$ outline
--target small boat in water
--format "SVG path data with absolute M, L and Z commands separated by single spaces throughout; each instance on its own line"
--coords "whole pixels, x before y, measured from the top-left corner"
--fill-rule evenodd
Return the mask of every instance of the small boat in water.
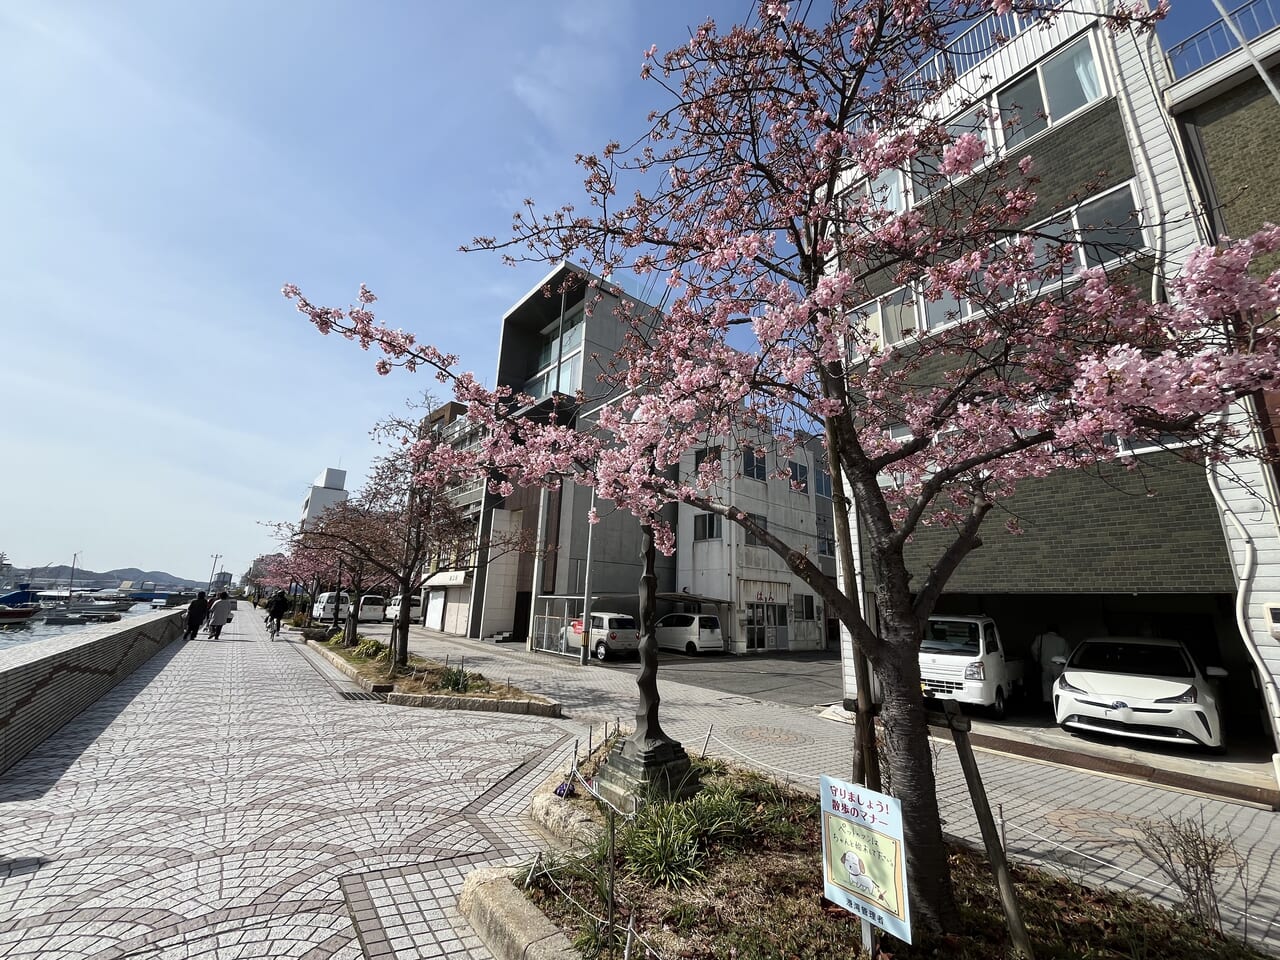
M 0 624 L 24 622 L 31 619 L 41 612 L 42 608 L 38 605 L 26 605 L 13 607 L 0 603 Z
M 79 610 L 71 612 L 58 611 L 44 616 L 44 623 L 51 625 L 81 625 L 85 624 L 115 622 L 122 619 L 122 614 L 114 611 L 100 611 Z

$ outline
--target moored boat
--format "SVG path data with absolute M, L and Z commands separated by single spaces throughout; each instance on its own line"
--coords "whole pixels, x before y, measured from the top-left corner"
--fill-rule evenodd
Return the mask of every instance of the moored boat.
M 32 618 L 41 612 L 41 607 L 37 605 L 25 605 L 16 607 L 0 604 L 0 624 L 24 622 Z

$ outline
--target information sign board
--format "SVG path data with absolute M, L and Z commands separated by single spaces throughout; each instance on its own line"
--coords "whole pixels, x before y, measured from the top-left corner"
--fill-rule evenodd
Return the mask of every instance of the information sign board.
M 868 790 L 862 786 L 824 776 L 821 780 L 821 803 L 824 883 L 826 898 L 907 943 L 911 941 L 905 850 L 900 802 L 891 796 Z

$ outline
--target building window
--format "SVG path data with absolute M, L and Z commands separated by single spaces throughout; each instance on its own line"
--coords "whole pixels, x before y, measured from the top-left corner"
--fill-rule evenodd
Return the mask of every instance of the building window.
M 984 265 L 973 275 L 970 284 L 976 295 L 973 300 L 956 298 L 943 288 L 934 288 L 927 283 L 902 288 L 862 307 L 871 331 L 886 348 L 898 345 L 917 334 L 917 313 L 924 319 L 924 332 L 933 332 L 955 322 L 972 317 L 1022 297 L 1047 295 L 1055 284 L 1070 283 L 1078 268 L 1104 266 L 1147 247 L 1133 183 L 1126 183 L 1056 214 L 1052 219 L 1026 229 L 1033 237 L 1033 262 L 1041 278 L 1019 286 L 1003 285 L 989 289 Z M 1063 259 L 1062 247 L 1070 243 L 1072 251 Z M 995 253 L 1003 254 L 1004 244 Z
M 750 447 L 745 447 L 743 451 L 743 477 L 765 482 L 767 473 L 766 460 L 766 455 Z
M 945 148 L 929 153 L 922 153 L 912 159 L 911 174 L 913 199 L 917 203 L 927 198 L 951 181 L 939 170 Z M 945 127 L 949 142 L 953 143 L 965 134 L 975 134 L 987 148 L 988 157 L 992 152 L 986 105 L 981 105 L 946 123 Z
M 1004 130 L 1004 143 L 1007 148 L 1018 144 L 1103 96 L 1103 88 L 1089 39 L 1086 35 L 997 93 L 997 101 Z
M 896 215 L 906 211 L 906 196 L 903 183 L 903 175 L 901 171 L 895 168 L 889 168 L 884 170 L 875 178 L 869 184 L 872 202 L 876 205 Z
M 825 533 L 819 533 L 816 538 L 817 542 L 817 552 L 819 556 L 832 557 L 836 556 L 836 545 L 834 537 Z
M 824 469 L 818 468 L 815 472 L 815 491 L 817 495 L 830 499 L 832 498 L 832 478 L 830 473 Z
M 584 315 L 580 305 L 567 313 L 561 322 L 559 317 L 541 330 L 538 350 L 530 373 L 520 390 L 538 400 L 556 391 L 570 393 L 578 390 L 581 385 Z
M 756 536 L 752 530 L 748 529 L 745 532 L 745 544 L 748 546 L 765 546 L 766 544 Z M 767 531 L 767 517 L 761 515 L 748 513 L 747 516 L 760 528 Z
M 1083 203 L 1075 210 L 1075 218 L 1079 231 L 1080 243 L 1088 266 L 1099 266 L 1122 255 L 1144 247 L 1143 235 L 1131 184 L 1120 189 Z
M 699 449 L 694 451 L 694 469 L 695 475 L 699 471 L 704 462 L 708 460 L 719 461 L 721 457 L 721 447 L 717 445 Z
M 1031 228 L 1038 235 L 1034 241 L 1034 263 L 1037 268 L 1044 269 L 1054 262 L 1063 263 L 1060 279 L 1065 281 L 1081 266 L 1101 266 L 1127 254 L 1144 249 L 1145 241 L 1132 184 L 1125 185 L 1089 199 L 1051 221 Z M 1066 244 L 1073 244 L 1072 254 L 1063 261 L 1061 248 Z
M 694 541 L 717 540 L 722 539 L 722 517 L 716 514 L 706 513 L 699 513 L 694 516 L 694 533 L 693 537 Z
M 793 461 L 788 461 L 788 468 L 790 472 L 790 478 L 792 489 L 799 492 L 808 494 L 808 469 L 807 465 Z
M 868 324 L 885 345 L 896 345 L 901 343 L 916 333 L 917 327 L 915 316 L 915 298 L 911 288 L 905 287 L 875 301 L 866 308 L 868 315 Z
M 811 595 L 798 593 L 792 596 L 792 604 L 793 610 L 792 619 L 796 621 L 812 621 L 816 619 L 815 602 L 815 597 Z

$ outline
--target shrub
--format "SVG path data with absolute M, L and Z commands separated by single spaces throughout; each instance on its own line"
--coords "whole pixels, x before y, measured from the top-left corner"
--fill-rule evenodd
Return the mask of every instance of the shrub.
M 473 677 L 460 668 L 447 666 L 440 672 L 439 686 L 444 689 L 465 694 L 470 688 Z
M 366 638 L 357 635 L 358 642 L 353 651 L 355 656 L 370 660 L 377 660 L 382 659 L 389 649 L 387 645 L 373 638 Z

